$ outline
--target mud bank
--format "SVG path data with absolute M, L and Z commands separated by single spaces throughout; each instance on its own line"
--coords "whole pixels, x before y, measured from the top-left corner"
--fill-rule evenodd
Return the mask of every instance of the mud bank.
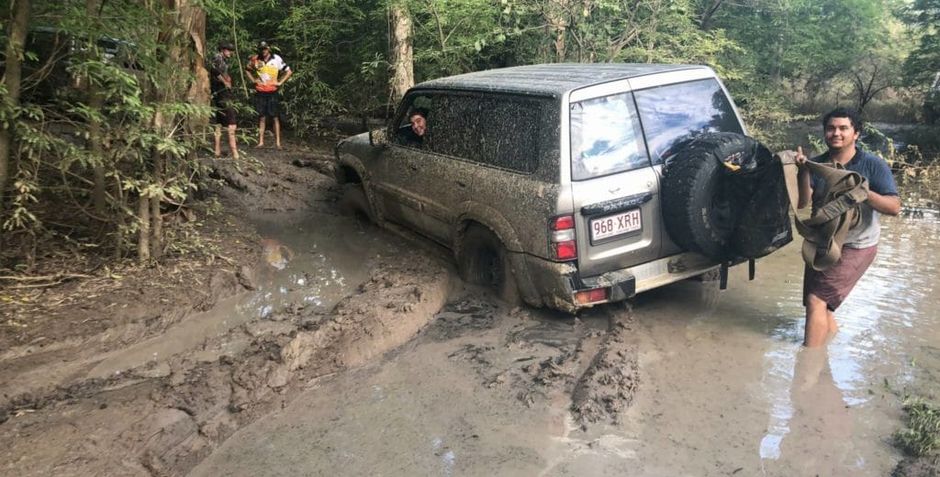
M 329 211 L 337 198 L 334 181 L 322 173 L 331 170 L 325 151 L 290 146 L 284 151 L 263 150 L 243 162 L 205 159 L 211 176 L 228 179 L 211 182 L 204 199 L 188 205 L 166 225 L 175 234 L 191 234 L 193 238 L 179 240 L 184 250 L 169 254 L 159 266 L 143 266 L 131 261 L 101 262 L 78 261 L 60 264 L 50 257 L 46 268 L 56 268 L 52 282 L 3 282 L 0 291 L 0 380 L 6 384 L 0 395 L 0 414 L 18 400 L 41 400 L 41 395 L 57 393 L 56 389 L 83 385 L 80 381 L 93 364 L 113 352 L 159 336 L 191 316 L 214 308 L 219 302 L 255 287 L 255 277 L 264 264 L 261 238 L 246 217 L 246 211 L 283 210 Z
M 235 355 L 223 355 L 215 362 L 201 362 L 194 353 L 185 353 L 160 366 L 145 366 L 109 379 L 90 380 L 31 401 L 22 397 L 9 409 L 9 420 L 0 427 L 2 471 L 11 475 L 180 475 L 186 473 L 236 430 L 281 407 L 319 377 L 353 367 L 412 338 L 444 303 L 450 275 L 442 266 L 420 255 L 375 264 L 370 279 L 328 314 L 310 313 L 299 307 L 282 310 L 204 343 L 206 349 L 225 341 L 250 339 L 247 349 Z

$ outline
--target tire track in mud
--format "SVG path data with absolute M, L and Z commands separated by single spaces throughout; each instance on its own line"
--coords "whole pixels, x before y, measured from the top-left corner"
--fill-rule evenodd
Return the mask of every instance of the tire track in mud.
M 631 307 L 612 305 L 585 312 L 585 320 L 605 323 L 606 330 L 586 326 L 578 317 L 571 323 L 570 318 L 534 320 L 531 315 L 537 311 L 516 308 L 505 319 L 515 321 L 498 344 L 476 341 L 462 344 L 447 355 L 448 359 L 465 362 L 475 370 L 483 387 L 496 390 L 504 389 L 513 394 L 518 401 L 528 407 L 548 405 L 567 407 L 574 421 L 585 431 L 593 423 L 619 423 L 622 414 L 632 403 L 639 386 L 638 347 L 633 335 L 634 321 Z M 500 312 L 494 305 L 474 299 L 466 299 L 446 306 L 425 334 L 428 339 L 446 341 L 500 326 L 495 315 Z
M 201 362 L 195 350 L 170 359 L 167 366 L 145 366 L 113 378 L 87 380 L 40 396 L 23 395 L 5 410 L 9 417 L 0 427 L 0 472 L 12 475 L 100 475 L 120 473 L 134 475 L 182 475 L 190 470 L 237 430 L 288 403 L 314 379 L 362 364 L 409 340 L 422 329 L 445 303 L 450 273 L 438 263 L 417 253 L 380 260 L 357 293 L 341 301 L 329 314 L 317 314 L 292 306 L 263 320 L 254 321 L 204 343 L 204 348 L 235 339 L 251 339 L 248 348 L 236 355 L 224 355 L 214 362 Z

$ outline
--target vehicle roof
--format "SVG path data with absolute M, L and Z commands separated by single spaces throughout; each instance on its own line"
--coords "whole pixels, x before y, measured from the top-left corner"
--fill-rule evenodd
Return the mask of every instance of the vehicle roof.
M 529 65 L 481 71 L 436 79 L 420 83 L 413 89 L 453 89 L 517 93 L 531 95 L 542 95 L 559 96 L 576 89 L 617 80 L 637 77 L 659 73 L 695 69 L 707 69 L 707 67 L 698 65 L 666 64 L 637 64 L 615 63 L 592 64 L 576 63 L 558 63 L 552 64 Z

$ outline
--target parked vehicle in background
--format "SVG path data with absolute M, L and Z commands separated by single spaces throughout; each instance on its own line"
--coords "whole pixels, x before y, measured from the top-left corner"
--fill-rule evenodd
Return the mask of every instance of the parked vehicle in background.
M 23 89 L 24 99 L 29 102 L 46 103 L 75 93 L 83 88 L 80 77 L 72 74 L 70 68 L 84 51 L 87 43 L 58 28 L 50 27 L 33 27 L 28 32 L 24 48 L 25 52 L 23 67 Z M 127 41 L 106 37 L 96 39 L 96 45 L 100 52 L 100 59 L 137 74 L 141 68 L 134 58 L 134 44 Z M 0 71 L 4 69 L 0 64 Z
M 527 304 L 572 311 L 602 303 L 623 300 L 634 294 L 714 270 L 717 261 L 682 249 L 665 230 L 661 187 L 663 164 L 694 138 L 708 132 L 746 133 L 734 104 L 716 74 L 709 67 L 690 65 L 612 64 L 549 64 L 490 70 L 434 80 L 417 85 L 405 95 L 389 128 L 347 138 L 336 146 L 338 182 L 343 183 L 365 211 L 381 225 L 409 229 L 452 249 L 464 279 L 494 287 L 504 299 L 519 295 Z M 423 140 L 416 142 L 408 119 L 417 109 L 426 114 Z

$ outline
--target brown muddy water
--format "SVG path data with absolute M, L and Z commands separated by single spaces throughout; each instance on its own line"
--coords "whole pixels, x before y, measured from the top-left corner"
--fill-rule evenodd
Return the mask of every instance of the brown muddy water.
M 371 226 L 345 217 L 326 214 L 270 213 L 251 217 L 262 238 L 263 249 L 253 279 L 255 290 L 222 300 L 209 311 L 196 315 L 169 329 L 162 335 L 115 353 L 102 361 L 89 372 L 89 378 L 104 377 L 150 363 L 156 363 L 158 367 L 168 358 L 188 350 L 199 349 L 201 344 L 253 320 L 263 319 L 275 312 L 290 307 L 326 312 L 368 278 L 370 259 L 396 253 L 398 241 Z M 223 354 L 235 355 L 251 342 L 248 335 L 237 335 L 236 339 L 219 343 L 210 347 L 202 346 L 196 358 L 206 361 L 213 361 Z
M 887 219 L 877 260 L 836 316 L 842 329 L 825 350 L 802 350 L 801 260 L 795 244 L 758 262 L 757 279 L 748 283 L 744 267 L 732 270 L 728 291 L 718 292 L 716 283 L 683 282 L 639 296 L 633 306 L 632 328 L 639 361 L 639 385 L 631 407 L 615 422 L 578 426 L 570 415 L 570 390 L 612 316 L 630 312 L 623 306 L 600 307 L 577 318 L 536 310 L 507 311 L 467 291 L 459 295 L 419 337 L 383 359 L 355 371 L 310 381 L 306 392 L 287 407 L 236 433 L 191 473 L 198 476 L 239 475 L 318 475 L 567 476 L 600 475 L 651 476 L 759 475 L 888 476 L 900 457 L 891 444 L 891 434 L 900 427 L 900 402 L 908 392 L 936 399 L 940 393 L 940 324 L 937 319 L 940 256 L 934 249 L 940 226 L 937 220 Z

